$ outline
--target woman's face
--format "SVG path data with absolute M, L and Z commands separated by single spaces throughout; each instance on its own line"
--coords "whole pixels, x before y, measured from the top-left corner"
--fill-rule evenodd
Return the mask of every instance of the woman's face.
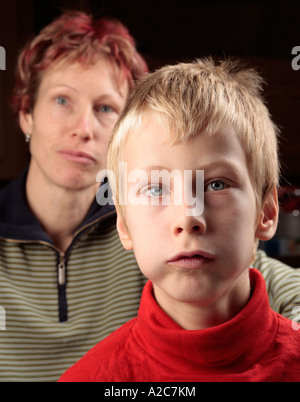
M 120 84 L 116 70 L 107 58 L 102 57 L 96 64 L 86 67 L 79 63 L 67 64 L 60 64 L 44 72 L 38 91 L 34 108 L 32 113 L 20 112 L 20 124 L 24 133 L 30 135 L 31 171 L 35 173 L 36 180 L 46 180 L 57 186 L 70 190 L 82 190 L 95 185 L 97 172 L 105 168 L 108 143 L 114 126 L 118 117 L 124 106 L 128 91 L 128 84 L 126 79 Z

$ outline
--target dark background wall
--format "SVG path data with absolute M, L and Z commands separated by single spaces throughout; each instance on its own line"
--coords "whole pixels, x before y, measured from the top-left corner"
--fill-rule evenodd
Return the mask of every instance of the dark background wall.
M 7 106 L 7 102 L 11 94 L 17 53 L 25 42 L 65 9 L 80 9 L 100 17 L 104 15 L 118 18 L 127 25 L 135 38 L 139 49 L 147 61 L 151 70 L 166 64 L 192 60 L 197 57 L 212 55 L 220 57 L 233 56 L 243 58 L 249 65 L 257 68 L 262 74 L 268 84 L 265 88 L 265 96 L 274 119 L 281 126 L 282 136 L 280 148 L 283 165 L 284 178 L 293 184 L 300 185 L 300 71 L 295 71 L 291 64 L 293 59 L 292 50 L 295 46 L 300 46 L 300 0 L 256 1 L 235 1 L 157 0 L 22 0 L 0 0 L 0 45 L 6 49 L 6 71 L 0 71 L 0 185 L 16 177 L 28 162 L 27 149 L 14 117 Z

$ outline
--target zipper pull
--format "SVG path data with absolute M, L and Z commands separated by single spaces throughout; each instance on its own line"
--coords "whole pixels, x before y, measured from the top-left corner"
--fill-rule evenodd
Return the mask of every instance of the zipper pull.
M 61 254 L 60 261 L 58 265 L 58 284 L 61 285 L 65 285 L 66 281 L 66 268 L 64 254 Z

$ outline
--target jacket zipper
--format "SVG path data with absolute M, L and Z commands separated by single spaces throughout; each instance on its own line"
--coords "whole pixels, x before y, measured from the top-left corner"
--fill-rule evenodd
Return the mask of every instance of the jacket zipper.
M 58 265 L 58 283 L 59 315 L 59 321 L 62 322 L 66 322 L 68 319 L 68 309 L 66 293 L 66 264 L 65 253 L 61 252 L 60 251 L 60 255 Z
M 61 252 L 60 253 L 60 259 L 58 265 L 58 284 L 62 286 L 66 284 L 66 266 L 65 253 Z
M 68 311 L 66 293 L 66 281 L 67 261 L 66 254 L 59 249 L 53 245 L 45 241 L 31 241 L 21 240 L 7 239 L 0 237 L 3 240 L 10 243 L 34 244 L 42 244 L 56 251 L 59 255 L 57 269 L 58 298 L 59 318 L 59 322 L 66 322 L 68 319 Z M 88 224 L 83 227 L 74 234 L 72 244 L 77 236 L 81 234 L 85 230 L 109 216 L 115 213 L 112 211 L 99 218 Z

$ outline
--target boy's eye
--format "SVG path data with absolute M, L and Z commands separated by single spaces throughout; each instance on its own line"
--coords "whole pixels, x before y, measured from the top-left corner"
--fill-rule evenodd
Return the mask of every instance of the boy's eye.
M 159 197 L 163 195 L 163 189 L 161 187 L 157 186 L 153 186 L 149 188 L 146 193 L 148 193 L 146 194 L 152 197 Z
M 224 190 L 228 186 L 222 181 L 215 181 L 208 184 L 206 189 L 208 190 L 206 191 L 213 191 L 215 192 Z

